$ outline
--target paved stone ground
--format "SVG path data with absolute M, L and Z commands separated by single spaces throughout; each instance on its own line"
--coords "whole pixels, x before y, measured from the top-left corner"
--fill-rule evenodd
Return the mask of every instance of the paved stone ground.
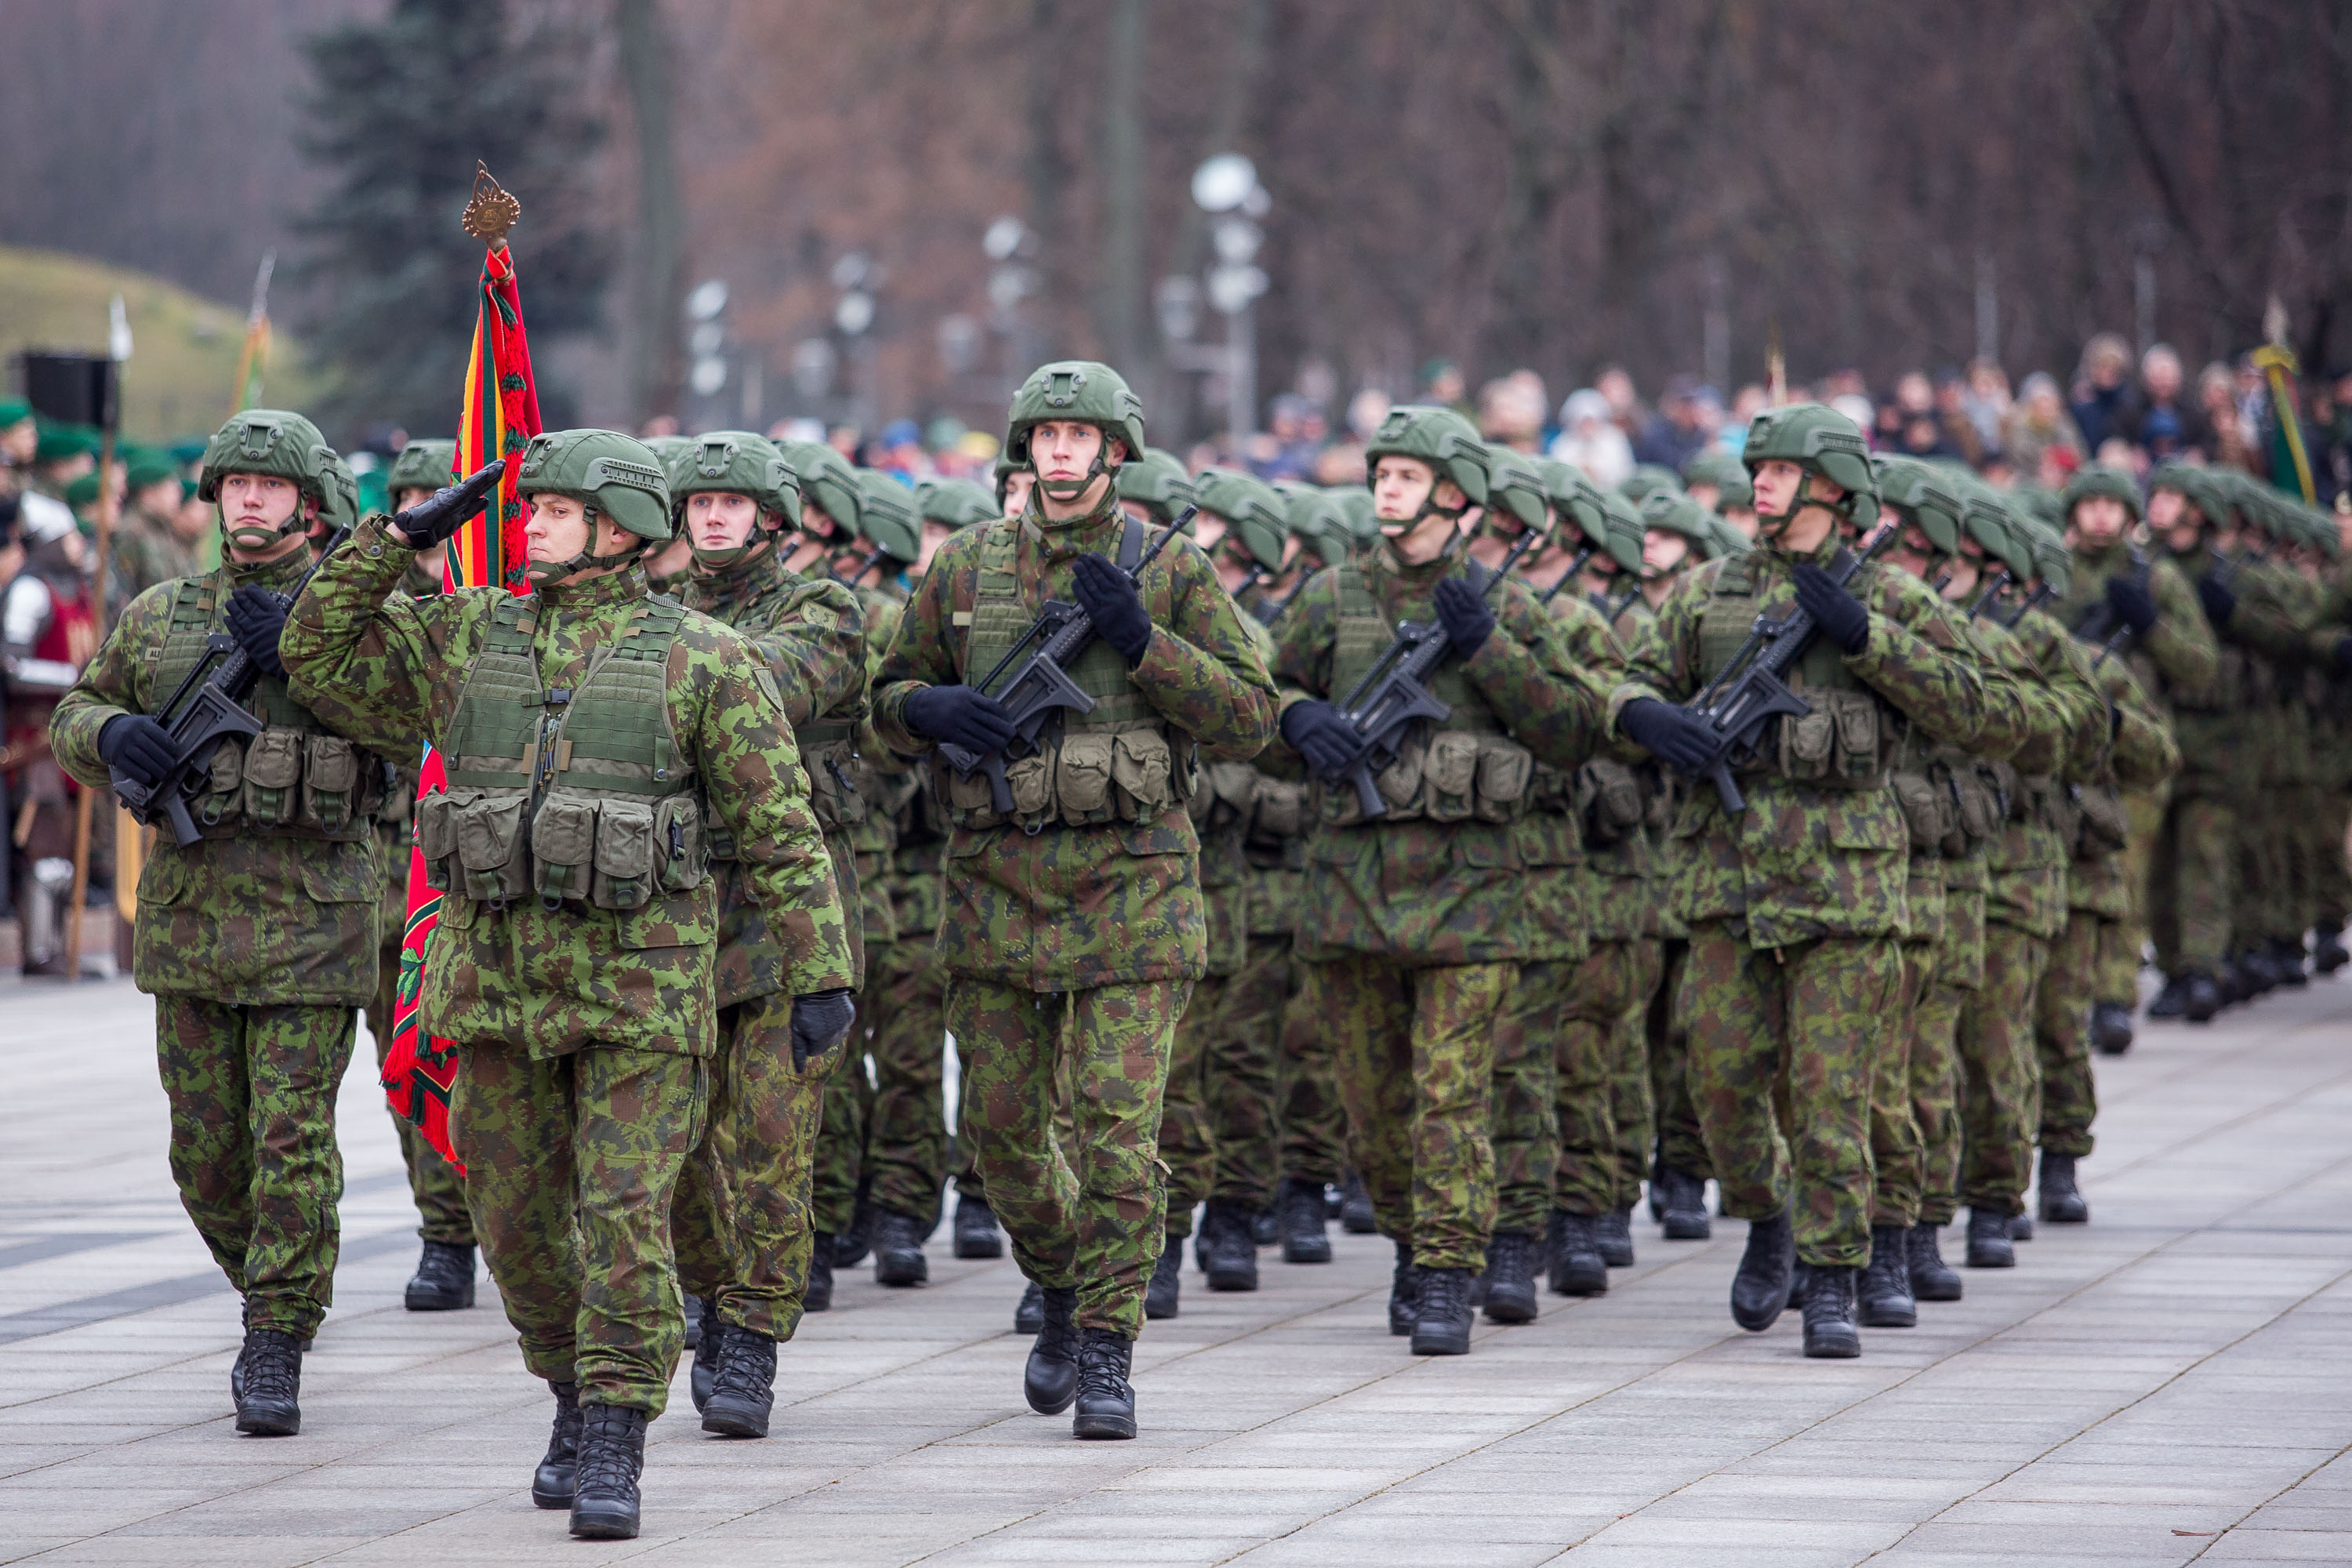
M 2208 1030 L 2151 1026 L 2129 1058 L 2101 1065 L 2101 1152 L 2084 1168 L 2095 1224 L 2042 1230 L 2013 1272 L 1968 1272 L 1968 1296 L 1909 1331 L 1869 1331 L 1860 1362 L 1804 1363 L 1792 1316 L 1759 1337 L 1734 1331 L 1724 1302 L 1744 1227 L 1722 1221 L 1712 1244 L 1667 1244 L 1637 1224 L 1641 1264 L 1594 1302 L 1551 1300 L 1536 1325 L 1482 1329 L 1470 1357 L 1418 1362 L 1384 1331 L 1386 1244 L 1346 1237 L 1331 1267 L 1265 1265 L 1258 1294 L 1211 1297 L 1190 1272 L 1183 1315 L 1150 1330 L 1136 1356 L 1144 1436 L 1133 1444 L 1084 1444 L 1022 1407 L 1012 1265 L 954 1263 L 937 1242 L 929 1288 L 887 1293 L 861 1270 L 783 1353 L 775 1438 L 738 1444 L 701 1436 L 681 1385 L 650 1447 L 642 1540 L 577 1544 L 526 1495 L 549 1411 L 494 1306 L 433 1317 L 401 1310 L 414 1226 L 388 1123 L 363 1070 L 346 1080 L 342 1129 L 351 1177 L 339 1300 L 307 1365 L 304 1434 L 289 1441 L 237 1437 L 226 1390 L 238 1314 L 171 1191 L 146 1001 L 123 984 L 0 989 L 0 1563 L 451 1567 L 521 1563 L 1156 1563 L 1538 1564 L 1564 1555 L 1612 1564 L 2352 1563 L 2352 981 L 2273 998 Z

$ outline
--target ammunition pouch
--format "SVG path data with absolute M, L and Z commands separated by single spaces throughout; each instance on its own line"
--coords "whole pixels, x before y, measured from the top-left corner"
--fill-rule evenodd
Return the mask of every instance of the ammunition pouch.
M 248 740 L 226 739 L 211 754 L 206 789 L 194 802 L 192 815 L 207 837 L 226 837 L 255 830 L 273 835 L 351 840 L 367 837 L 384 799 L 383 770 L 378 760 L 341 736 L 270 723 Z
M 1959 829 L 1959 807 L 1946 778 L 1939 778 L 1932 770 L 1902 770 L 1891 773 L 1891 784 L 1903 814 L 1913 855 L 1942 856 L 1948 840 Z
M 939 773 L 953 826 L 981 831 L 1013 824 L 1032 832 L 1048 826 L 1091 826 L 1115 823 L 1149 823 L 1195 795 L 1197 784 L 1192 744 L 1172 742 L 1167 727 L 1154 720 L 1062 733 L 1032 756 L 1005 762 L 1005 776 L 1014 810 L 1009 817 L 994 809 L 989 778 L 978 770 L 967 778 L 942 765 Z
M 1474 821 L 1498 825 L 1517 822 L 1527 812 L 1537 772 L 1533 752 L 1498 731 L 1444 730 L 1413 734 L 1400 750 L 1396 761 L 1377 777 L 1377 786 L 1389 809 L 1381 821 L 1424 820 L 1443 824 Z M 1352 826 L 1366 820 L 1354 790 L 1344 783 L 1334 785 L 1317 781 L 1317 815 L 1332 826 Z
M 1622 842 L 1649 823 L 1653 805 L 1639 775 L 1632 766 L 1608 759 L 1596 759 L 1580 766 L 1573 775 L 1571 808 L 1580 819 L 1586 844 L 1602 847 Z
M 2129 836 L 2128 815 L 2120 791 L 2110 785 L 2094 784 L 2071 790 L 2071 800 L 2079 827 L 2071 841 L 2074 860 L 2091 862 L 2107 860 L 2125 852 Z
M 590 795 L 559 788 L 549 793 L 525 827 L 526 791 L 460 790 L 432 794 L 416 803 L 417 839 L 428 888 L 499 909 L 530 892 L 551 907 L 567 901 L 614 911 L 643 907 L 656 893 L 688 892 L 704 881 L 709 858 L 699 800 L 690 793 L 647 800 L 613 795 Z
M 1783 715 L 1780 721 L 1773 760 L 1780 774 L 1790 781 L 1822 787 L 1860 790 L 1875 789 L 1885 783 L 1888 761 L 1881 753 L 1893 752 L 1895 737 L 1883 721 L 1878 700 L 1868 691 L 1847 689 L 1810 689 L 1802 694 L 1812 710 L 1803 715 Z

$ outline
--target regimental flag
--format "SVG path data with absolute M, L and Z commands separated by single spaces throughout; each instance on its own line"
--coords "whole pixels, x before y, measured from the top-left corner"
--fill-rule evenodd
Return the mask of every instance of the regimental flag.
M 529 590 L 519 494 L 520 454 L 542 427 L 512 259 L 502 239 L 489 246 L 482 272 L 476 329 L 467 367 L 452 478 L 468 476 L 498 455 L 512 459 L 482 512 L 450 539 L 444 579 L 449 590 L 499 584 L 519 595 Z M 431 1145 L 456 1163 L 449 1131 L 449 1099 L 457 1066 L 455 1043 L 419 1032 L 416 1008 L 429 938 L 437 923 L 439 894 L 428 889 L 412 833 L 404 931 L 392 1040 L 381 1076 L 394 1110 L 417 1124 Z M 429 747 L 422 763 L 419 797 L 446 789 L 444 763 Z

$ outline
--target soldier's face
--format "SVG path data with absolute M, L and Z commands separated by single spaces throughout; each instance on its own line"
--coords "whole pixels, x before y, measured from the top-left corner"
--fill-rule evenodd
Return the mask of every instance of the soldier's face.
M 927 570 L 939 547 L 955 531 L 943 523 L 927 519 L 922 523 L 920 549 L 917 568 L 918 574 Z
M 1795 463 L 1780 459 L 1770 459 L 1756 467 L 1751 473 L 1757 512 L 1786 517 L 1806 474 L 1805 470 Z
M 0 459 L 16 466 L 30 464 L 37 451 L 38 435 L 37 423 L 28 417 L 0 430 Z
M 1073 483 L 1084 478 L 1103 451 L 1104 433 L 1093 425 L 1076 421 L 1047 421 L 1032 427 L 1030 441 L 1036 475 L 1050 484 Z
M 1916 523 L 1906 523 L 1903 527 L 1896 542 L 1887 552 L 1887 560 L 1897 569 L 1924 579 L 1928 576 L 1937 555 L 1932 541 Z
M 753 498 L 729 492 L 697 492 L 688 498 L 685 512 L 686 526 L 695 546 L 705 551 L 734 549 L 751 539 L 758 523 L 759 509 Z
M 590 540 L 590 525 L 583 504 L 571 497 L 539 491 L 529 498 L 530 511 L 525 531 L 530 560 L 554 564 L 572 559 L 587 549 Z
M 1654 529 L 1645 531 L 1643 552 L 1645 578 L 1654 580 L 1666 575 L 1681 565 L 1689 553 L 1690 542 L 1682 534 L 1668 530 Z
M 1004 516 L 1010 518 L 1021 516 L 1026 510 L 1035 477 L 1026 469 L 1009 474 L 1006 479 L 1004 495 Z
M 1697 483 L 1688 487 L 1685 492 L 1688 499 L 1710 512 L 1717 510 L 1720 494 L 1719 487 L 1710 483 Z
M 302 505 L 303 498 L 296 482 L 277 475 L 234 473 L 223 477 L 217 490 L 224 531 L 235 558 L 248 562 L 265 559 L 299 542 L 299 533 L 281 536 L 279 531 Z
M 432 489 L 421 487 L 404 487 L 391 497 L 391 503 L 394 512 L 404 511 L 430 499 L 435 492 Z
M 1375 516 L 1383 523 L 1382 533 L 1394 537 L 1402 529 L 1390 529 L 1386 523 L 1409 521 L 1420 512 L 1436 483 L 1435 470 L 1427 463 L 1407 457 L 1390 455 L 1380 458 L 1371 473 Z
M 2123 502 L 2113 497 L 2091 496 L 2076 503 L 2072 520 L 2074 527 L 2084 543 L 2094 548 L 2101 548 L 2114 543 L 2121 535 L 2129 520 L 2129 513 Z
M 1759 521 L 1757 513 L 1752 507 L 1731 507 L 1721 510 L 1719 515 L 1743 536 L 1753 542 L 1759 532 Z

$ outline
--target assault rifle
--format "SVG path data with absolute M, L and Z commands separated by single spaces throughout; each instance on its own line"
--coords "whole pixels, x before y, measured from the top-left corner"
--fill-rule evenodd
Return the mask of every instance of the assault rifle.
M 887 552 L 885 547 L 877 544 L 846 574 L 836 569 L 828 574 L 833 582 L 854 587 L 870 571 L 879 564 Z
M 1063 710 L 1088 713 L 1097 704 L 1066 672 L 1098 635 L 1089 614 L 1080 605 L 1051 600 L 1014 645 L 976 687 L 1002 703 L 1015 731 L 1001 749 L 983 754 L 947 742 L 938 745 L 939 753 L 961 778 L 982 773 L 989 781 L 993 810 L 1009 818 L 1016 813 L 1005 772 L 1006 758 L 1022 759 L 1038 752 L 1045 726 Z M 1142 572 L 1192 521 L 1198 509 L 1188 505 L 1150 543 L 1127 574 L 1131 582 L 1139 582 Z M 1040 645 L 996 690 L 998 680 L 1034 641 Z
M 1579 552 L 1570 563 L 1568 568 L 1551 586 L 1542 591 L 1537 595 L 1538 604 L 1548 607 L 1559 595 L 1580 576 L 1597 551 L 1597 546 L 1588 542 Z
M 1820 628 L 1801 605 L 1776 621 L 1759 615 L 1748 638 L 1721 671 L 1685 706 L 1685 710 L 1706 723 L 1714 734 L 1714 748 L 1706 762 L 1690 773 L 1713 782 L 1726 812 L 1741 813 L 1747 805 L 1732 776 L 1732 768 L 1758 753 L 1766 728 L 1779 716 L 1800 717 L 1811 713 L 1811 704 L 1786 685 L 1785 677 L 1812 645 Z M 1901 529 L 1891 519 L 1866 541 L 1860 553 L 1842 546 L 1827 569 L 1831 580 L 1841 588 L 1895 542 Z
M 262 672 L 230 635 L 215 631 L 208 637 L 204 654 L 162 707 L 163 722 L 179 755 L 152 789 L 118 769 L 110 769 L 111 788 L 133 818 L 144 826 L 169 826 L 179 846 L 196 843 L 202 836 L 188 809 L 188 802 L 207 789 L 213 753 L 232 736 L 253 737 L 265 727 L 245 707 Z M 289 609 L 326 558 L 350 533 L 348 526 L 337 530 L 290 594 L 275 595 Z
M 2106 633 L 2090 667 L 2095 670 L 2127 644 L 2134 635 L 2128 623 L 2120 621 L 2103 601 L 2085 616 L 2084 625 L 2077 627 L 2077 635 L 2089 640 L 2098 634 L 2088 629 L 2095 618 L 2098 631 Z M 2127 547 L 2135 584 L 2145 592 L 2148 588 L 2152 573 L 2151 563 L 2144 549 L 2135 542 Z
M 1354 731 L 1357 750 L 1342 774 L 1355 789 L 1365 819 L 1383 816 L 1389 808 L 1377 785 L 1377 775 L 1394 763 L 1412 726 L 1420 721 L 1441 722 L 1451 714 L 1451 707 L 1429 691 L 1426 682 L 1453 647 L 1441 620 L 1426 622 L 1399 621 L 1391 645 L 1339 706 L 1339 715 Z M 1473 561 L 1470 580 L 1483 597 L 1490 595 L 1540 537 L 1538 530 L 1525 530 L 1499 566 L 1490 573 Z
M 1277 623 L 1291 605 L 1318 574 L 1300 568 L 1298 580 L 1291 590 L 1279 600 L 1262 600 L 1255 612 L 1264 626 L 1270 626 Z

